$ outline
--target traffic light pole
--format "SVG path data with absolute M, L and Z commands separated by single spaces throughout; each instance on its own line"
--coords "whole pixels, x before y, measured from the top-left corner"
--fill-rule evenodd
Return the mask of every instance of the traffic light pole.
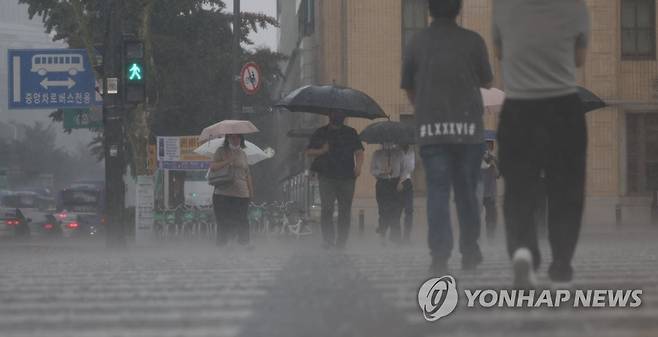
M 232 66 L 231 70 L 232 76 L 232 110 L 231 115 L 233 119 L 239 119 L 240 114 L 241 114 L 240 93 L 239 75 L 240 71 L 241 49 L 240 45 L 241 39 L 241 19 L 240 0 L 234 0 L 233 3 L 234 18 L 233 23 L 233 35 L 232 58 Z
M 122 38 L 122 29 L 119 16 L 117 12 L 117 0 L 107 0 L 105 5 L 106 15 L 106 32 L 104 42 L 104 47 L 103 67 L 104 71 L 103 88 L 103 121 L 104 127 L 103 140 L 105 164 L 106 240 L 107 248 L 121 248 L 126 246 L 125 226 L 123 217 L 125 197 L 125 187 L 123 179 L 125 165 L 124 152 L 124 135 L 123 118 L 124 110 L 118 85 L 121 81 L 121 71 L 120 58 Z M 110 78 L 117 79 L 110 83 Z

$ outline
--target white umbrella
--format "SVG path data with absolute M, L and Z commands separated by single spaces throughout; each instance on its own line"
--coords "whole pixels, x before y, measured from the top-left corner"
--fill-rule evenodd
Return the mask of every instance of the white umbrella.
M 251 142 L 245 141 L 246 148 L 242 150 L 244 150 L 247 156 L 247 160 L 249 165 L 253 165 L 259 162 L 274 157 L 275 151 L 271 148 L 267 148 L 263 150 Z M 224 138 L 215 138 L 201 145 L 194 150 L 195 153 L 207 157 L 212 158 L 219 147 L 220 148 L 224 143 Z
M 206 141 L 218 137 L 222 137 L 228 134 L 246 134 L 255 133 L 259 132 L 258 128 L 249 121 L 241 120 L 225 120 L 207 127 L 203 130 L 199 138 L 200 141 Z
M 505 93 L 501 90 L 494 88 L 489 89 L 481 89 L 484 105 L 485 109 L 489 112 L 495 113 L 501 111 L 505 98 Z

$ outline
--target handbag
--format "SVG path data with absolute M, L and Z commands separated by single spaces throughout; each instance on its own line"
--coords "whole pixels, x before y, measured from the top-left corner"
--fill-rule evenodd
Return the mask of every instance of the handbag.
M 221 169 L 213 171 L 209 168 L 207 172 L 206 177 L 208 184 L 216 187 L 229 185 L 233 183 L 235 179 L 235 174 L 233 169 L 231 165 L 229 165 Z

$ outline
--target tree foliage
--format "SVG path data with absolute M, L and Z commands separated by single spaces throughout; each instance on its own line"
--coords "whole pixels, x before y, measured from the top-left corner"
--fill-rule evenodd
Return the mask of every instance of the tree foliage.
M 132 33 L 145 40 L 148 72 L 147 83 L 148 104 L 137 107 L 128 112 L 126 120 L 127 139 L 129 144 L 128 153 L 132 155 L 131 164 L 139 169 L 145 167 L 146 146 L 156 136 L 189 135 L 198 134 L 202 128 L 218 120 L 225 119 L 231 115 L 231 68 L 232 14 L 226 12 L 225 2 L 221 0 L 114 0 L 122 21 L 121 25 L 125 33 Z M 54 32 L 54 39 L 66 42 L 71 48 L 87 48 L 92 60 L 96 60 L 94 45 L 102 42 L 105 35 L 106 15 L 104 8 L 107 0 L 18 0 L 28 5 L 29 14 L 42 16 L 46 33 Z M 256 60 L 264 71 L 264 90 L 254 97 L 243 96 L 243 103 L 263 111 L 271 104 L 268 86 L 281 74 L 277 63 L 284 58 L 281 54 L 264 49 L 253 51 L 242 49 L 241 61 Z M 247 37 L 250 32 L 278 25 L 274 18 L 258 13 L 242 13 L 241 30 L 243 47 L 254 44 Z M 55 120 L 61 120 L 61 112 L 55 112 L 50 116 Z M 102 132 L 95 141 L 96 146 L 102 144 Z M 103 150 L 94 146 L 92 150 L 101 155 Z
M 56 132 L 52 126 L 38 122 L 34 124 L 21 126 L 23 135 L 19 140 L 2 141 L 1 146 L 6 149 L 4 154 L 5 164 L 8 168 L 20 168 L 21 173 L 13 184 L 27 186 L 36 181 L 38 176 L 42 174 L 53 174 L 59 185 L 64 185 L 79 179 L 89 178 L 97 176 L 102 171 L 89 152 L 81 143 L 73 154 L 56 147 Z

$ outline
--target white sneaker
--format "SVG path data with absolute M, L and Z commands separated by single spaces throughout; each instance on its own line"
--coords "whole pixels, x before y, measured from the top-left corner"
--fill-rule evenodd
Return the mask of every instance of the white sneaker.
M 522 289 L 531 289 L 535 288 L 537 283 L 534 271 L 532 253 L 526 248 L 520 248 L 515 251 L 513 258 L 514 287 Z

